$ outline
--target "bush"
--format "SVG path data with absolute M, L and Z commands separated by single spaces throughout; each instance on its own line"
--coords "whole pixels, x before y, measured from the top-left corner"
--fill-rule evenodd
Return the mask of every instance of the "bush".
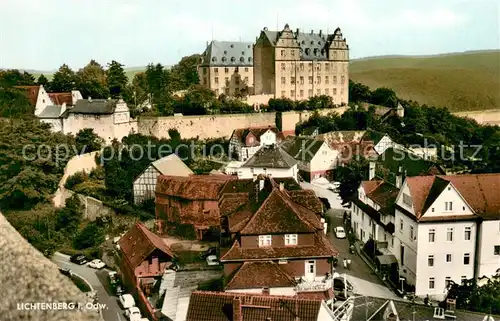
M 71 190 L 72 190 L 73 187 L 81 183 L 82 183 L 88 179 L 88 175 L 83 171 L 80 171 L 68 177 L 64 185 L 65 188 Z
M 167 234 L 185 239 L 191 240 L 195 240 L 196 238 L 196 234 L 195 230 L 193 226 L 189 224 L 178 224 L 174 222 L 168 222 L 167 229 Z
M 73 283 L 77 286 L 80 291 L 85 292 L 90 292 L 91 290 L 91 288 L 89 284 L 83 279 L 76 275 L 72 274 L 70 278 Z

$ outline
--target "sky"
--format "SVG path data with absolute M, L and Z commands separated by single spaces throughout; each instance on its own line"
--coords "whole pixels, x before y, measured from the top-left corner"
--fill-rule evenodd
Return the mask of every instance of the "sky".
M 112 60 L 119 61 L 127 67 L 143 66 L 151 62 L 172 65 L 176 63 L 184 56 L 204 52 L 207 40 L 255 42 L 264 26 L 271 30 L 281 30 L 287 22 L 292 30 L 333 32 L 339 26 L 349 45 L 351 58 L 357 58 L 384 55 L 423 55 L 500 48 L 500 0 L 310 0 L 306 1 L 292 0 L 137 0 L 1 0 L 0 11 L 0 68 L 12 68 L 51 71 L 65 63 L 74 69 L 79 69 L 93 59 L 104 65 Z

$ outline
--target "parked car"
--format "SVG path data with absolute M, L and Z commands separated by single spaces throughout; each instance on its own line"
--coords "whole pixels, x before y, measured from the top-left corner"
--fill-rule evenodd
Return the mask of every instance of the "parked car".
M 208 267 L 209 266 L 218 266 L 220 263 L 216 255 L 209 255 L 206 259 Z
M 120 306 L 124 309 L 128 309 L 132 307 L 135 307 L 135 301 L 132 295 L 130 294 L 124 294 L 119 296 L 119 302 Z
M 335 235 L 338 239 L 342 239 L 346 238 L 346 234 L 345 229 L 341 226 L 336 226 L 334 230 Z
M 62 274 L 67 276 L 71 276 L 72 275 L 72 271 L 70 269 L 66 268 L 59 268 L 59 272 Z
M 115 271 L 112 271 L 108 272 L 108 280 L 111 285 L 115 285 L 119 280 L 118 273 Z
M 217 255 L 217 247 L 211 247 L 209 248 L 201 254 L 201 258 L 203 259 L 206 259 L 208 256 L 213 255 Z
M 97 269 L 101 269 L 105 267 L 106 266 L 105 263 L 98 259 L 93 259 L 88 265 L 89 267 Z
M 70 262 L 72 262 L 77 264 L 82 265 L 88 262 L 86 258 L 83 254 L 76 254 L 70 257 Z
M 136 307 L 131 307 L 125 311 L 125 315 L 128 320 L 133 321 L 139 321 L 142 317 L 140 310 Z
M 125 293 L 125 292 L 123 288 L 120 284 L 117 284 L 115 287 L 115 294 L 118 296 L 120 296 Z

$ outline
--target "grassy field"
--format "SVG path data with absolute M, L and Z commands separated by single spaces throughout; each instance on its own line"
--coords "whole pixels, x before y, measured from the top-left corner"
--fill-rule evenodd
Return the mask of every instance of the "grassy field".
M 350 77 L 355 81 L 361 82 L 373 89 L 379 87 L 386 87 L 394 89 L 399 97 L 406 99 L 411 99 L 424 104 L 447 107 L 453 112 L 495 109 L 500 108 L 500 51 L 480 51 L 455 54 L 419 57 L 378 57 L 361 59 L 352 61 L 350 71 Z
M 358 59 L 351 61 L 350 76 L 353 80 L 367 85 L 371 88 L 386 87 L 394 89 L 399 96 L 405 99 L 411 99 L 423 104 L 448 107 L 451 112 L 473 111 L 495 109 L 500 108 L 500 50 L 491 50 L 429 56 L 389 56 Z M 133 67 L 124 69 L 130 80 L 137 72 L 144 71 L 145 67 Z M 50 73 L 43 73 L 50 79 L 53 75 Z M 38 78 L 39 72 L 31 71 Z

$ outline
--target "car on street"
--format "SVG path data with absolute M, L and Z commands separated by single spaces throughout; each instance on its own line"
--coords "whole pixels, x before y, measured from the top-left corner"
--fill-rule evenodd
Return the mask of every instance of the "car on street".
M 72 275 L 72 271 L 70 269 L 66 268 L 59 268 L 59 272 L 62 274 L 67 276 L 71 276 Z
M 220 263 L 216 255 L 209 255 L 206 259 L 207 265 L 210 266 L 218 266 Z
M 117 284 L 115 287 L 115 293 L 118 297 L 125 293 L 124 289 L 123 288 L 120 284 Z
M 108 274 L 108 280 L 111 285 L 114 285 L 118 283 L 119 281 L 118 273 L 115 271 L 109 271 Z
M 346 238 L 346 234 L 345 230 L 342 226 L 338 226 L 334 228 L 334 231 L 336 238 L 341 239 L 342 239 Z
M 135 301 L 132 295 L 130 294 L 124 294 L 119 296 L 119 302 L 120 306 L 124 309 L 128 309 L 136 306 Z
M 90 267 L 96 269 L 101 269 L 105 267 L 106 266 L 105 263 L 98 259 L 94 259 L 87 265 Z
M 217 247 L 211 247 L 209 248 L 201 254 L 201 258 L 204 259 L 205 259 L 209 256 L 212 255 L 216 255 L 217 253 Z
M 131 307 L 125 311 L 125 315 L 128 320 L 133 321 L 139 321 L 142 317 L 139 308 L 135 307 Z
M 79 265 L 82 265 L 88 262 L 86 258 L 83 254 L 76 254 L 70 257 L 70 262 L 75 263 Z

